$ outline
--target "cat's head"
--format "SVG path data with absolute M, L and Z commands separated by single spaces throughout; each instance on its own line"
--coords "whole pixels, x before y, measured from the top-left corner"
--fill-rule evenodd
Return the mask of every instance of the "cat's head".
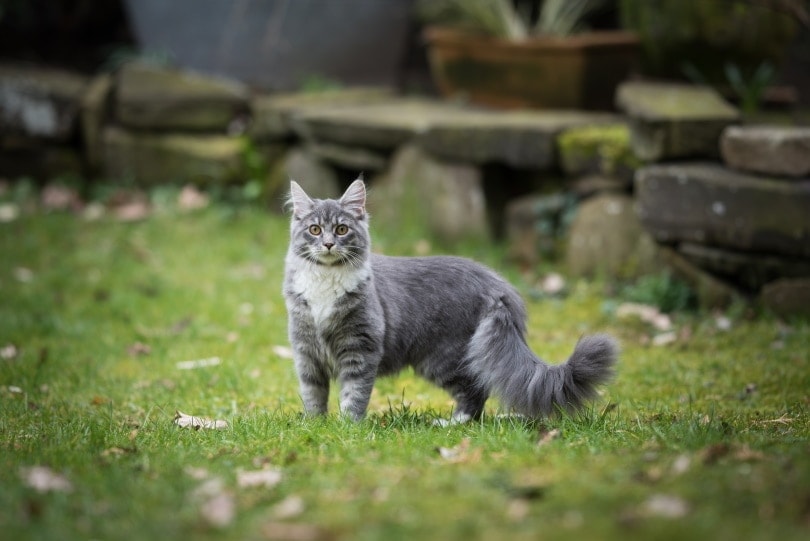
M 291 235 L 291 250 L 298 256 L 312 263 L 330 266 L 338 265 L 361 266 L 368 256 L 370 244 L 368 229 L 368 219 L 365 207 L 366 197 L 365 185 L 362 179 L 357 179 L 348 188 L 340 199 L 327 199 L 323 200 L 310 198 L 297 182 L 292 181 L 289 202 L 292 208 Z

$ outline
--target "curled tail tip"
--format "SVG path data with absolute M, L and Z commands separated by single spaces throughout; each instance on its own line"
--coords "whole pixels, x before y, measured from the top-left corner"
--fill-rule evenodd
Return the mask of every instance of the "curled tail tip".
M 575 380 L 592 384 L 606 382 L 614 376 L 614 368 L 619 356 L 620 348 L 616 339 L 607 334 L 596 334 L 582 337 L 577 344 L 569 360 Z

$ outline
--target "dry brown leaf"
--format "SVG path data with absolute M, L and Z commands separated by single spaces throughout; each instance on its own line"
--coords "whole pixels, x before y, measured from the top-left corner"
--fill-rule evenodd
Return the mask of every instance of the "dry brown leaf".
M 128 354 L 132 356 L 143 356 L 151 354 L 151 347 L 148 345 L 141 342 L 136 342 L 128 347 Z
M 188 184 L 183 187 L 178 197 L 178 207 L 182 210 L 195 210 L 207 207 L 209 203 L 209 197 L 192 185 Z
M 227 429 L 229 426 L 226 420 L 214 420 L 207 418 L 194 416 L 183 413 L 178 410 L 174 418 L 174 424 L 182 428 L 191 428 L 195 430 L 204 429 Z
M 669 316 L 660 312 L 657 307 L 636 303 L 623 303 L 616 309 L 616 314 L 618 318 L 637 317 L 643 321 L 650 324 L 656 329 L 660 331 L 669 331 L 672 327 L 672 323 Z
M 73 485 L 66 477 L 45 466 L 34 466 L 20 469 L 20 475 L 25 485 L 40 493 L 51 492 L 73 492 Z
M 650 497 L 642 506 L 643 515 L 665 518 L 675 519 L 684 517 L 689 513 L 690 509 L 689 503 L 679 497 L 670 495 L 658 494 Z
M 264 538 L 273 541 L 319 541 L 331 539 L 333 536 L 314 525 L 298 523 L 272 522 L 267 522 L 261 527 L 261 531 Z
M 115 207 L 113 212 L 116 219 L 122 222 L 131 222 L 143 220 L 149 216 L 151 211 L 149 204 L 144 201 L 133 201 Z
M 542 432 L 536 446 L 539 447 L 546 445 L 552 441 L 560 437 L 561 433 L 559 429 L 556 428 L 554 429 Z
M 272 515 L 277 519 L 289 519 L 301 515 L 305 510 L 305 504 L 303 499 L 299 496 L 294 495 L 286 498 L 272 507 Z
M 241 470 L 237 471 L 237 485 L 241 488 L 259 487 L 272 488 L 282 481 L 283 476 L 281 470 L 270 468 L 265 469 L 248 471 Z
M 211 358 L 197 359 L 193 360 L 183 361 L 176 363 L 176 368 L 182 370 L 191 370 L 195 369 L 211 367 L 215 366 L 220 365 L 222 361 L 219 357 L 209 357 Z
M 203 521 L 209 525 L 214 527 L 221 528 L 229 525 L 235 517 L 236 511 L 236 505 L 235 498 L 232 492 L 225 489 L 225 485 L 222 479 L 218 477 L 214 477 L 206 480 L 195 489 L 191 495 L 194 499 L 201 502 L 199 508 L 200 515 Z
M 440 456 L 448 463 L 475 463 L 480 461 L 482 454 L 482 448 L 470 448 L 471 440 L 468 438 L 464 438 L 457 446 L 450 448 L 440 447 L 436 448 Z
M 13 344 L 10 343 L 0 348 L 0 359 L 7 360 L 14 360 L 18 355 L 18 348 Z
M 273 353 L 279 357 L 285 359 L 293 359 L 293 351 L 290 347 L 278 345 L 274 345 L 271 349 L 272 349 Z

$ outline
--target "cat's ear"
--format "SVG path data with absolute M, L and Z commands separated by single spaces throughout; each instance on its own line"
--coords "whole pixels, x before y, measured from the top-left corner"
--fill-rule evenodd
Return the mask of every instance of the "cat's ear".
M 347 189 L 340 200 L 341 205 L 352 213 L 358 218 L 365 218 L 366 212 L 365 208 L 366 200 L 366 191 L 364 182 L 361 177 L 354 181 Z
M 298 183 L 291 181 L 290 197 L 289 198 L 288 203 L 292 208 L 294 217 L 299 218 L 312 210 L 314 203 L 312 199 L 308 196 Z

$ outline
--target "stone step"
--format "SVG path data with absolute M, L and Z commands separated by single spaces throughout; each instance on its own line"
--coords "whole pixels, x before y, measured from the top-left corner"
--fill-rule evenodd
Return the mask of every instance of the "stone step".
M 810 176 L 810 127 L 764 126 L 730 126 L 724 130 L 721 140 L 721 150 L 724 161 L 730 167 L 744 171 L 776 176 L 805 177 Z
M 204 76 L 189 72 L 137 63 L 129 63 L 122 67 L 117 74 L 115 112 L 117 121 L 127 127 L 146 130 L 207 131 L 225 133 L 236 117 L 248 115 L 248 95 L 245 87 L 233 81 Z
M 244 163 L 243 158 L 245 142 L 242 138 L 219 135 L 184 134 L 159 134 L 128 131 L 118 127 L 108 126 L 103 133 L 103 173 L 107 178 L 133 180 L 142 185 L 191 182 L 198 184 L 224 183 L 244 179 Z
M 810 257 L 810 180 L 790 181 L 766 179 L 732 170 L 715 163 L 689 163 L 649 166 L 638 170 L 635 180 L 638 211 L 643 225 L 661 243 L 693 242 L 755 253 L 784 255 L 805 258 Z
M 296 134 L 294 128 L 298 116 L 320 110 L 331 110 L 392 100 L 392 93 L 388 88 L 358 87 L 354 88 L 310 93 L 272 94 L 261 94 L 254 96 L 251 101 L 252 119 L 249 134 L 256 141 L 286 139 Z
M 699 157 L 717 157 L 719 153 L 719 138 L 725 127 L 738 121 L 740 117 L 739 111 L 727 102 L 714 90 L 709 87 L 691 85 L 641 82 L 628 82 L 620 85 L 616 95 L 617 106 L 629 117 L 631 132 L 631 143 L 636 156 L 645 161 L 659 161 L 676 158 Z
M 728 281 L 748 291 L 758 291 L 766 284 L 779 278 L 810 277 L 810 258 L 804 259 L 757 253 L 749 253 L 729 250 L 688 242 L 678 245 L 678 252 L 691 262 L 708 271 L 723 277 Z
M 43 68 L 33 68 L 11 65 L 0 65 L 0 136 L 12 136 L 63 142 L 71 138 L 75 133 L 81 100 L 89 79 L 77 74 L 60 70 Z
M 517 111 L 501 112 L 464 108 L 434 100 L 398 98 L 369 104 L 302 112 L 298 117 L 294 128 L 298 135 L 309 141 L 392 150 L 406 143 L 413 142 L 434 156 L 450 161 L 478 164 L 496 162 L 519 168 L 548 169 L 556 164 L 556 138 L 559 133 L 572 127 L 617 122 L 617 117 L 611 114 L 564 111 Z

